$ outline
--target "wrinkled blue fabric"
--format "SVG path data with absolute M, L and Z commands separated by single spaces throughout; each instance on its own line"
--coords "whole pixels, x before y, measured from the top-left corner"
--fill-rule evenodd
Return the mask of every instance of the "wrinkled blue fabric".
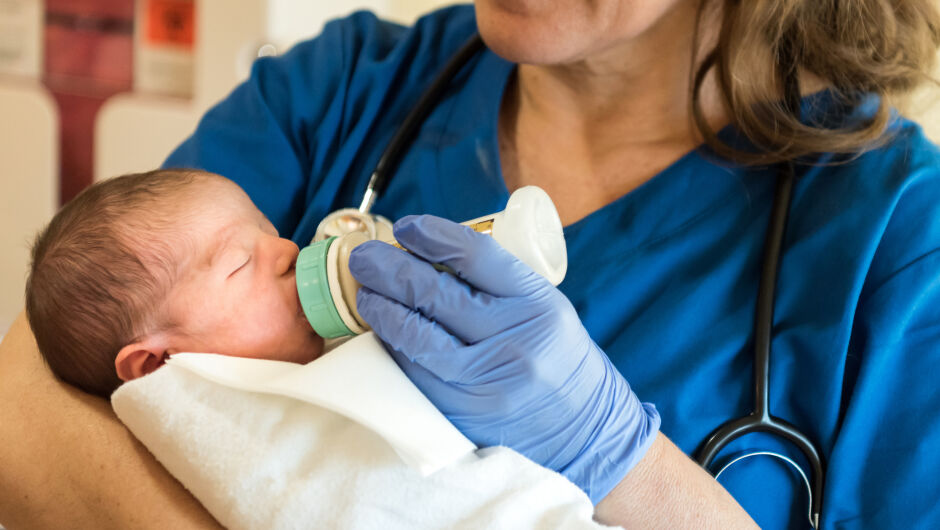
M 412 255 L 380 241 L 367 242 L 352 250 L 348 268 L 363 285 L 357 296 L 358 310 L 389 349 L 399 366 L 458 429 L 479 446 L 506 446 L 551 469 L 561 472 L 597 503 L 610 492 L 645 453 L 658 431 L 660 417 L 652 405 L 641 403 L 622 376 L 586 332 L 569 300 L 546 280 L 502 248 L 492 238 L 455 223 L 433 216 L 409 216 L 395 223 L 395 237 Z M 457 275 L 435 269 L 431 264 L 445 265 Z
M 916 123 L 898 117 L 882 145 L 836 165 L 828 154 L 796 180 L 779 273 L 770 364 L 770 412 L 796 425 L 820 445 L 828 470 L 823 499 L 822 528 L 940 528 L 940 391 L 936 382 L 940 377 L 940 153 Z M 568 274 L 558 289 L 569 299 L 589 334 L 644 401 L 655 403 L 663 421 L 659 431 L 690 455 L 724 421 L 747 414 L 753 406 L 753 321 L 762 250 L 772 201 L 775 169 L 722 164 L 708 148 L 689 151 L 638 188 L 564 228 L 569 256 Z M 280 57 L 258 59 L 248 80 L 204 116 L 194 134 L 170 156 L 164 165 L 201 168 L 227 176 L 242 185 L 282 234 L 303 246 L 309 243 L 320 220 L 331 210 L 358 205 L 373 168 L 392 135 L 434 75 L 476 29 L 472 5 L 438 10 L 406 28 L 361 12 L 328 24 L 317 38 L 301 43 Z M 409 214 L 431 214 L 460 222 L 504 209 L 509 194 L 500 168 L 497 119 L 503 92 L 516 66 L 485 50 L 455 77 L 420 129 L 373 211 L 395 220 Z M 764 529 L 806 528 L 806 488 L 799 476 L 773 458 L 751 458 L 731 467 L 719 481 Z M 803 99 L 804 115 L 838 128 L 866 119 L 871 108 L 845 109 L 826 91 Z M 801 462 L 799 451 L 779 440 L 758 432 L 736 441 L 718 456 L 717 467 L 750 450 L 775 450 Z

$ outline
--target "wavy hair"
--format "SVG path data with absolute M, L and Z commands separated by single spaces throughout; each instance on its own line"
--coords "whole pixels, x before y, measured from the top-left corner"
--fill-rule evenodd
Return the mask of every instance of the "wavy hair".
M 937 0 L 702 0 L 699 8 L 693 57 L 691 101 L 693 125 L 718 155 L 738 163 L 770 164 L 824 152 L 854 154 L 879 145 L 888 137 L 885 132 L 892 119 L 891 107 L 923 81 L 938 82 L 930 77 L 940 45 L 940 13 Z M 839 103 L 850 110 L 877 95 L 877 110 L 860 123 L 827 124 L 820 118 L 806 115 L 801 122 L 787 107 L 785 89 L 787 79 L 798 79 L 797 73 L 811 74 L 824 82 Z M 707 123 L 699 95 L 704 81 L 710 73 L 715 77 L 722 103 L 732 123 L 756 148 L 745 152 L 725 144 Z M 713 13 L 721 19 L 714 47 L 701 57 L 701 22 Z

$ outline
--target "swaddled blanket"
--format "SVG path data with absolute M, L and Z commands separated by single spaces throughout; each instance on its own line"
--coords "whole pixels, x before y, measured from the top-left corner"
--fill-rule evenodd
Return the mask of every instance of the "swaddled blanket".
M 605 528 L 592 521 L 593 508 L 585 493 L 561 476 L 504 447 L 476 450 L 417 390 L 391 360 L 371 332 L 350 341 L 306 366 L 271 361 L 202 354 L 178 355 L 155 373 L 123 385 L 112 397 L 112 405 L 121 420 L 224 526 L 234 529 L 353 528 L 371 529 L 466 528 Z

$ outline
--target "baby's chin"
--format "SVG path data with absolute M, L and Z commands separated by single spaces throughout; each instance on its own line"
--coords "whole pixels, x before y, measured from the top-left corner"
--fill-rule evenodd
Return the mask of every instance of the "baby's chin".
M 301 311 L 298 320 L 300 329 L 296 331 L 304 337 L 303 346 L 294 357 L 294 359 L 290 359 L 291 362 L 297 362 L 302 364 L 306 364 L 315 360 L 323 355 L 325 348 L 325 342 L 323 338 L 316 333 L 311 325 Z
M 315 360 L 323 355 L 325 348 L 325 344 L 324 339 L 315 333 L 311 328 L 307 334 L 306 340 L 302 349 L 297 353 L 296 358 L 293 362 L 297 362 L 302 364 L 306 364 Z
M 311 362 L 319 358 L 324 354 L 325 346 L 325 340 L 321 337 L 311 331 L 311 338 L 313 345 L 310 351 L 311 357 L 305 362 Z

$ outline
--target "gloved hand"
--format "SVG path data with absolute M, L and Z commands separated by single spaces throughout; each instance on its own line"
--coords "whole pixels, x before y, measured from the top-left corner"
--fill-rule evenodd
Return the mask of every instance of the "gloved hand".
M 595 504 L 608 494 L 645 453 L 658 431 L 660 420 L 654 406 L 640 402 L 627 383 L 587 333 L 569 300 L 546 280 L 502 248 L 494 239 L 452 222 L 432 216 L 408 216 L 394 224 L 394 236 L 413 255 L 376 240 L 365 243 L 352 250 L 348 268 L 363 286 L 357 296 L 358 311 L 383 341 L 406 374 L 459 430 L 479 446 L 508 446 L 536 462 L 561 473 L 587 493 Z M 436 270 L 430 263 L 444 264 L 457 275 Z

